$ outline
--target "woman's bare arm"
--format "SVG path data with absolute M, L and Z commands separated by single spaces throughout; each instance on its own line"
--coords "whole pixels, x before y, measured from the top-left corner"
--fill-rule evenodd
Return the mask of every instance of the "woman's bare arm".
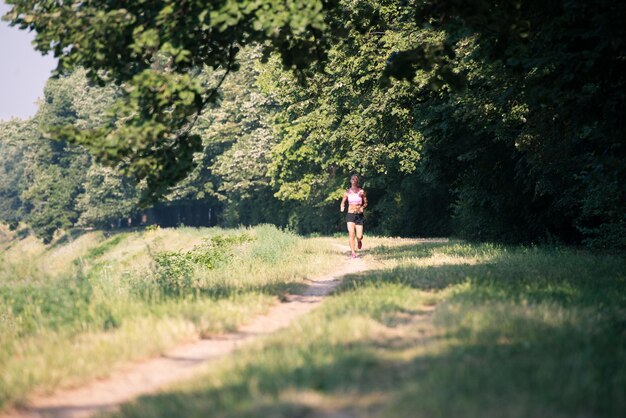
M 348 197 L 347 192 L 344 192 L 344 195 L 341 202 L 340 207 L 340 212 L 343 212 L 345 208 L 345 203 Z
M 368 206 L 368 202 L 367 198 L 366 193 L 363 189 L 362 191 L 362 203 L 361 208 L 362 210 L 366 208 Z

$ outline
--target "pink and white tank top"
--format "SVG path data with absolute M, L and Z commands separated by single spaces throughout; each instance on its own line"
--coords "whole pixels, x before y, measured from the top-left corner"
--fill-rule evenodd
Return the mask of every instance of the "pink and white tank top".
M 351 190 L 353 189 L 348 189 L 347 193 L 348 197 L 348 203 L 351 205 L 361 205 L 362 203 L 362 196 L 363 190 L 361 189 L 357 189 L 359 190 L 355 192 Z

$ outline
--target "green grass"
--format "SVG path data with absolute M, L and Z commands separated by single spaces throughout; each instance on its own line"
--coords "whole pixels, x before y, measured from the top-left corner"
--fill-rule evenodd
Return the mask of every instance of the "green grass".
M 22 402 L 32 395 L 78 384 L 107 374 L 131 360 L 159 354 L 171 347 L 194 338 L 235 329 L 250 318 L 266 311 L 272 305 L 278 303 L 282 294 L 303 285 L 303 279 L 330 272 L 340 257 L 324 239 L 304 239 L 271 226 L 262 226 L 251 229 L 188 228 L 164 229 L 106 234 L 94 231 L 63 242 L 45 246 L 31 237 L 6 242 L 0 257 L 0 409 Z
M 93 259 L 103 255 L 114 247 L 121 243 L 124 239 L 130 235 L 127 233 L 117 233 L 110 238 L 105 240 L 100 244 L 96 246 L 89 249 L 83 258 L 89 259 Z
M 318 309 L 285 330 L 219 362 L 209 373 L 159 394 L 144 397 L 123 407 L 117 417 L 172 417 L 195 416 L 239 417 L 332 417 L 343 416 L 376 417 L 616 417 L 626 416 L 626 258 L 617 255 L 595 254 L 568 248 L 527 248 L 455 243 L 429 243 L 368 238 L 368 245 L 385 244 L 371 250 L 376 270 L 347 278 L 339 291 Z

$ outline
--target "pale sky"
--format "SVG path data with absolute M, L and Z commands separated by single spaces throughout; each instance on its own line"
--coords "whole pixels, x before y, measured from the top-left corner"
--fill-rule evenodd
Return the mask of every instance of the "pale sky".
M 43 97 L 43 88 L 52 71 L 56 66 L 56 61 L 51 54 L 44 56 L 39 52 L 35 50 L 31 43 L 34 38 L 34 34 L 11 26 L 5 21 L 0 21 L 0 120 L 9 120 L 12 116 L 24 119 L 34 115 L 37 109 L 36 100 Z M 11 8 L 0 0 L 0 16 L 4 15 Z

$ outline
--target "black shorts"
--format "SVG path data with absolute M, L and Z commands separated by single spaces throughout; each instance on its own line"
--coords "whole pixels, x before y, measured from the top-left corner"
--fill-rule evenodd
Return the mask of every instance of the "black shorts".
M 363 225 L 364 221 L 364 214 L 362 213 L 348 213 L 346 216 L 346 222 L 352 222 L 356 224 L 357 225 Z

